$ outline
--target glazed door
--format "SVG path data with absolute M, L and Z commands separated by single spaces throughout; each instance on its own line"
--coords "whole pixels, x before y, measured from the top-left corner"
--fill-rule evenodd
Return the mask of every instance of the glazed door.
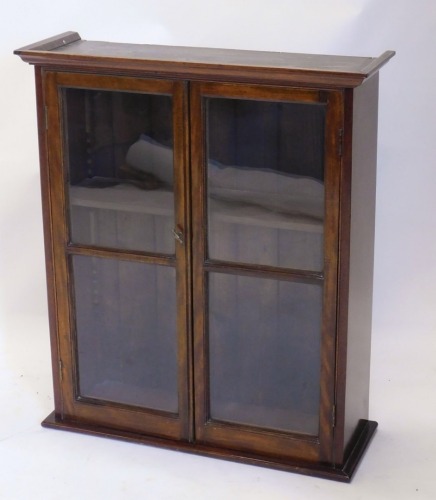
M 338 215 L 338 193 L 340 166 L 339 140 L 342 123 L 341 93 L 228 84 L 197 83 L 192 85 L 191 98 L 193 205 L 195 410 L 195 433 L 197 441 L 209 446 L 220 445 L 249 453 L 317 461 L 330 460 L 333 433 Z
M 97 425 L 177 439 L 188 439 L 190 434 L 188 376 L 189 291 L 187 281 L 187 241 L 189 237 L 186 203 L 184 107 L 185 102 L 184 84 L 175 82 L 48 72 L 44 74 L 49 162 L 50 192 L 49 206 L 53 244 L 54 289 L 58 346 L 60 406 L 56 411 L 66 417 Z

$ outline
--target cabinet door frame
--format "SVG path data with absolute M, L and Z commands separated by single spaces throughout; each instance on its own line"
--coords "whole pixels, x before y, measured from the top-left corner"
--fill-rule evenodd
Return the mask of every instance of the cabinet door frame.
M 204 445 L 221 447 L 288 460 L 302 459 L 311 462 L 331 463 L 334 432 L 335 406 L 336 304 L 337 291 L 339 207 L 341 159 L 340 144 L 343 125 L 343 96 L 342 91 L 224 83 L 192 82 L 190 97 L 192 191 L 195 195 L 192 212 L 193 248 L 193 292 L 194 348 L 195 440 Z M 205 114 L 202 102 L 205 97 L 252 99 L 306 103 L 325 103 L 326 107 L 324 168 L 325 175 L 324 270 L 321 277 L 324 281 L 321 345 L 319 436 L 308 436 L 215 421 L 210 418 L 208 349 L 207 330 L 208 316 L 206 275 L 210 271 L 227 269 L 227 272 L 238 272 L 254 275 L 298 280 L 310 277 L 310 273 L 287 272 L 283 269 L 233 264 L 224 265 L 220 262 L 207 260 L 207 229 L 206 130 Z
M 46 157 L 41 159 L 46 163 L 42 180 L 44 197 L 43 202 L 44 220 L 50 246 L 47 250 L 47 271 L 53 334 L 52 335 L 55 396 L 57 418 L 67 421 L 81 421 L 102 428 L 117 428 L 126 432 L 148 434 L 178 440 L 190 440 L 192 433 L 192 423 L 190 339 L 191 319 L 189 307 L 191 294 L 189 285 L 190 237 L 189 207 L 187 202 L 189 190 L 187 171 L 187 114 L 186 84 L 180 81 L 62 72 L 41 70 L 41 91 L 45 117 Z M 173 140 L 174 162 L 175 229 L 183 234 L 182 243 L 175 242 L 175 255 L 165 255 L 134 251 L 95 247 L 71 243 L 69 239 L 68 212 L 63 136 L 63 119 L 60 89 L 64 87 L 171 95 L 173 100 Z M 92 256 L 174 267 L 176 271 L 178 362 L 178 410 L 177 414 L 104 401 L 96 402 L 79 397 L 75 345 L 74 307 L 70 258 L 74 255 Z

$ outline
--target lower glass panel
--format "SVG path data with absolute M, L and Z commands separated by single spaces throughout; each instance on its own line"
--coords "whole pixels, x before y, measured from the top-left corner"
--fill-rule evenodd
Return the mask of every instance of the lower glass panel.
M 322 285 L 215 273 L 209 273 L 209 352 L 210 374 L 210 415 L 213 420 L 223 421 L 290 432 L 318 435 L 320 386 L 320 345 L 322 302 Z
M 178 409 L 177 369 L 176 302 L 175 268 L 170 267 L 85 256 L 72 256 L 74 277 L 79 395 L 85 397 L 176 413 Z

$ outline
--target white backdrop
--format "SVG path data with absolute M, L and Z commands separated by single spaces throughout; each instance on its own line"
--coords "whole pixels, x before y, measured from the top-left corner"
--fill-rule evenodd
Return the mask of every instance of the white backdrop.
M 430 0 L 288 0 L 250 1 L 160 0 L 88 1 L 17 0 L 1 7 L 0 22 L 0 481 L 0 498 L 148 498 L 152 499 L 241 498 L 372 498 L 436 498 L 436 461 L 433 451 L 436 440 L 436 305 L 436 201 L 436 98 L 436 1 Z M 52 408 L 39 183 L 33 70 L 12 53 L 13 49 L 68 30 L 78 31 L 83 39 L 263 50 L 377 56 L 389 48 L 398 53 L 381 71 L 373 335 L 371 418 L 380 421 L 380 428 L 351 487 L 310 478 L 109 441 L 40 429 L 39 422 Z

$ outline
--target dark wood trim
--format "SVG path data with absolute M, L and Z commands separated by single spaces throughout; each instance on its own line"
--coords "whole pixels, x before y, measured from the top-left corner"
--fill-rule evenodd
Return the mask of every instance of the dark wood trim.
M 142 252 L 137 252 L 124 250 L 94 247 L 82 245 L 68 245 L 65 252 L 69 255 L 79 255 L 106 258 L 115 258 L 127 261 L 133 261 L 168 266 L 175 266 L 176 260 L 174 256 L 159 254 L 149 254 Z
M 139 78 L 124 76 L 107 76 L 103 77 L 88 73 L 76 74 L 67 72 L 57 73 L 57 81 L 58 85 L 73 88 L 80 88 L 104 90 L 115 91 L 135 91 L 156 94 L 172 95 L 175 90 L 181 83 L 168 80 L 154 79 L 150 78 L 146 80 Z
M 351 480 L 367 449 L 375 433 L 378 426 L 378 422 L 361 419 L 359 422 L 345 451 L 345 461 L 342 467 L 343 472 L 348 476 L 349 480 Z
M 198 426 L 198 422 L 204 422 L 207 418 L 208 401 L 204 396 L 209 383 L 209 376 L 206 363 L 208 347 L 205 343 L 207 318 L 206 285 L 203 266 L 206 256 L 205 240 L 202 232 L 207 230 L 204 226 L 207 222 L 206 204 L 205 199 L 206 195 L 205 191 L 206 179 L 203 167 L 204 161 L 204 152 L 201 146 L 203 138 L 203 114 L 199 84 L 190 82 L 190 115 L 191 125 L 190 134 L 191 156 L 190 160 L 191 168 L 191 179 L 192 193 L 196 194 L 191 198 L 192 230 L 192 280 L 193 340 L 193 356 L 195 363 L 193 371 L 194 379 L 193 389 L 194 399 L 194 429 L 196 441 L 201 435 L 202 428 Z
M 263 265 L 236 263 L 214 260 L 206 260 L 204 264 L 204 270 L 208 272 L 217 272 L 250 276 L 261 276 L 267 278 L 285 280 L 304 283 L 322 283 L 324 277 L 324 273 L 313 271 L 307 271 L 295 269 L 289 269 Z
M 194 318 L 193 314 L 192 263 L 193 256 L 192 241 L 192 191 L 191 164 L 190 121 L 190 91 L 188 82 L 183 82 L 183 138 L 182 136 L 184 146 L 183 155 L 183 181 L 185 201 L 183 215 L 185 223 L 185 250 L 186 254 L 185 265 L 185 275 L 186 279 L 185 286 L 186 302 L 184 306 L 186 309 L 186 331 L 185 331 L 187 350 L 186 354 L 187 362 L 188 408 L 187 416 L 189 423 L 188 435 L 190 443 L 195 440 L 195 415 L 194 370 L 194 349 L 193 328 Z
M 395 51 L 386 51 L 378 57 L 373 59 L 369 64 L 362 69 L 362 71 L 366 76 L 366 78 L 370 78 L 373 74 L 379 71 L 391 58 L 395 56 Z
M 54 58 L 44 55 L 40 56 L 34 55 L 30 58 L 21 56 L 24 61 L 59 73 L 63 72 L 88 73 L 95 69 L 100 75 L 133 77 L 140 78 L 155 78 L 181 80 L 188 80 L 194 82 L 210 82 L 211 78 L 216 82 L 229 83 L 253 83 L 261 85 L 269 85 L 302 87 L 330 89 L 353 88 L 362 84 L 367 76 L 355 75 L 330 74 L 310 72 L 300 72 L 293 74 L 286 70 L 266 69 L 260 73 L 256 68 L 250 69 L 222 68 L 221 66 L 193 67 L 184 63 L 176 68 L 170 63 L 159 63 L 147 61 L 134 64 L 128 62 L 121 64 L 116 60 L 98 61 L 92 60 L 70 59 L 61 62 Z
M 69 31 L 40 41 L 23 47 L 14 51 L 14 54 L 21 56 L 24 53 L 30 51 L 49 51 L 54 50 L 67 45 L 81 40 L 80 36 L 77 32 Z
M 323 308 L 321 339 L 321 363 L 320 384 L 321 388 L 320 401 L 320 427 L 321 461 L 332 463 L 335 411 L 335 383 L 334 378 L 336 359 L 336 329 L 337 325 L 336 308 L 338 260 L 337 249 L 339 218 L 339 182 L 341 166 L 341 159 L 339 150 L 340 132 L 343 126 L 343 93 L 339 91 L 326 92 L 327 106 L 327 111 L 325 129 L 325 210 L 324 233 L 324 285 Z
M 314 463 L 288 460 L 284 458 L 267 457 L 244 451 L 234 451 L 201 444 L 170 440 L 135 433 L 71 420 L 62 420 L 53 412 L 42 422 L 42 426 L 54 429 L 65 430 L 98 437 L 110 438 L 147 445 L 219 459 L 230 460 L 236 462 L 306 475 L 349 483 L 357 469 L 358 464 L 365 452 L 377 428 L 377 422 L 363 421 L 361 426 L 356 431 L 353 442 L 346 460 L 343 466 L 335 467 Z
M 59 389 L 61 376 L 60 375 L 59 352 L 58 348 L 59 344 L 59 336 L 57 312 L 57 300 L 55 282 L 54 253 L 52 232 L 53 234 L 53 229 L 51 219 L 50 174 L 48 160 L 48 149 L 47 142 L 45 102 L 44 97 L 44 74 L 40 67 L 35 67 L 35 75 L 37 110 L 39 151 L 40 163 L 40 176 L 44 239 L 48 308 L 52 369 L 53 376 L 54 398 L 55 410 L 57 414 L 62 416 L 63 412 L 62 394 Z
M 62 399 L 62 414 L 66 416 L 72 415 L 71 401 L 74 397 L 74 389 L 73 372 L 66 367 L 73 366 L 73 353 L 70 340 L 71 327 L 70 322 L 71 314 L 69 296 L 70 285 L 69 281 L 68 264 L 65 254 L 65 250 L 68 241 L 65 212 L 64 183 L 62 163 L 63 147 L 61 136 L 61 116 L 56 81 L 56 75 L 44 72 L 44 90 L 46 110 L 48 162 L 47 166 L 50 179 L 49 191 L 50 209 L 50 223 L 52 228 L 51 239 L 53 247 L 53 282 L 56 298 L 56 311 L 58 334 L 58 352 L 59 388 Z
M 336 371 L 335 375 L 336 395 L 336 426 L 334 438 L 333 453 L 334 463 L 342 463 L 344 456 L 344 430 L 345 408 L 345 394 L 347 363 L 347 335 L 348 313 L 348 301 L 349 285 L 348 280 L 350 263 L 349 262 L 349 246 L 351 215 L 351 179 L 352 157 L 352 90 L 346 90 L 344 94 L 344 130 L 340 187 L 339 227 L 338 244 L 339 265 L 338 274 L 337 315 Z
M 201 81 L 242 82 L 309 86 L 331 88 L 342 88 L 358 86 L 376 71 L 394 55 L 393 51 L 386 52 L 377 58 L 329 56 L 236 50 L 125 44 L 114 44 L 81 40 L 79 35 L 73 32 L 67 32 L 68 37 L 60 35 L 14 51 L 24 60 L 31 64 L 40 65 L 61 71 L 70 70 L 83 72 L 90 69 L 115 74 L 136 73 L 142 76 L 165 78 L 187 79 Z
M 220 83 L 213 82 L 213 83 L 208 82 L 201 85 L 201 93 L 203 97 L 218 97 L 222 98 L 253 99 L 273 101 L 280 101 L 304 103 L 320 103 L 320 91 L 311 89 L 291 88 L 288 86 L 271 86 L 259 85 Z
M 91 397 L 77 395 L 76 400 L 77 402 L 93 406 L 98 406 L 114 408 L 118 408 L 124 411 L 143 412 L 152 415 L 160 416 L 167 419 L 177 419 L 179 416 L 179 414 L 168 411 L 151 408 L 145 408 L 131 404 L 116 402 L 109 400 L 105 400 L 104 398 L 98 399 Z
M 183 234 L 183 243 L 175 242 L 176 247 L 177 311 L 178 359 L 179 372 L 178 370 L 179 413 L 182 427 L 181 434 L 182 438 L 191 441 L 193 437 L 192 406 L 192 378 L 191 339 L 192 333 L 191 325 L 192 321 L 190 307 L 191 301 L 190 276 L 191 241 L 191 232 L 189 216 L 189 178 L 187 173 L 189 164 L 186 154 L 187 148 L 187 124 L 185 118 L 188 99 L 186 85 L 182 82 L 173 82 L 173 120 L 174 166 L 175 229 Z

